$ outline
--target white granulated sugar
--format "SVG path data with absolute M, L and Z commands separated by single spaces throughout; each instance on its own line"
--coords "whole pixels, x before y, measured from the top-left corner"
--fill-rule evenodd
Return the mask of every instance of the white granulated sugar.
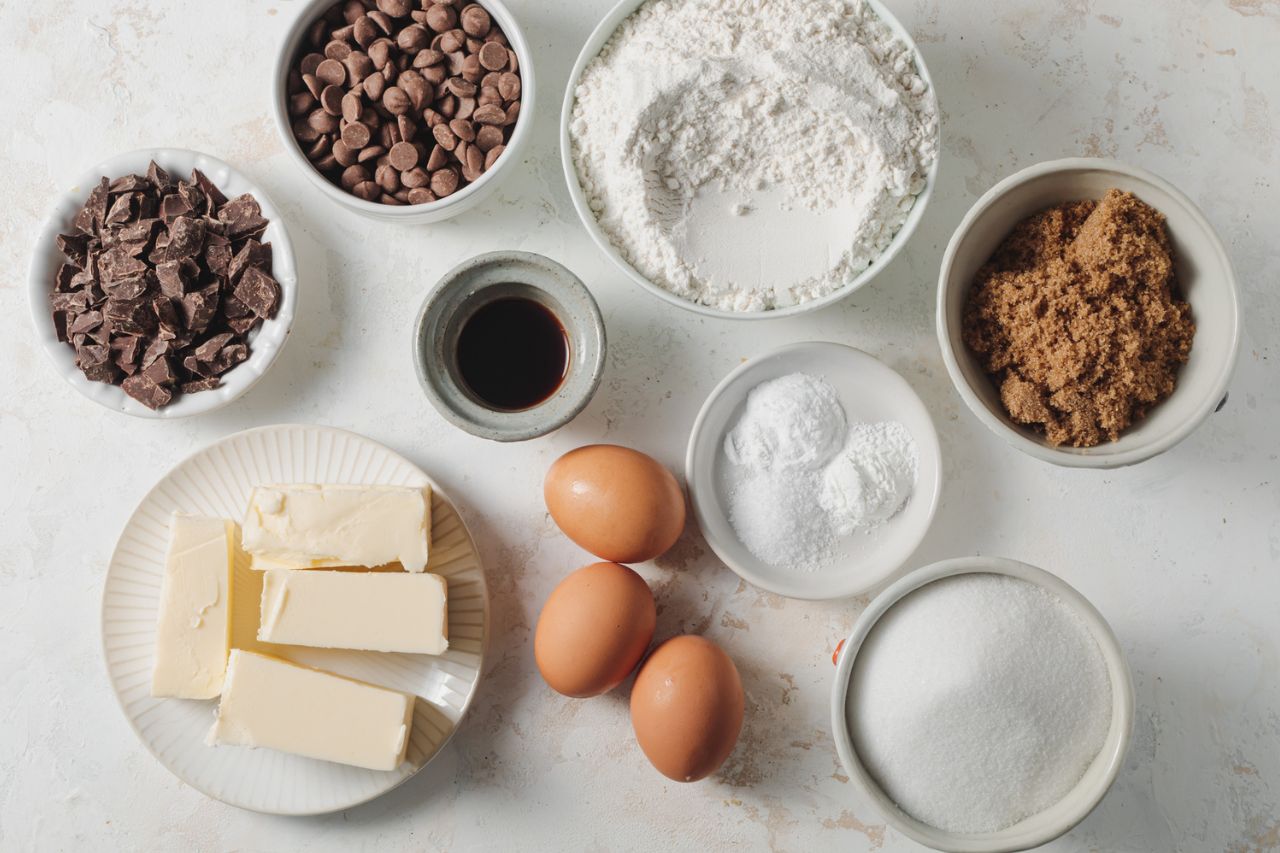
M 725 436 L 724 453 L 731 464 L 732 485 L 729 491 L 729 520 L 740 540 L 754 556 L 768 564 L 811 572 L 831 562 L 838 538 L 870 529 L 892 517 L 906 502 L 914 486 L 917 464 L 915 442 L 907 429 L 897 422 L 849 424 L 835 389 L 823 379 L 798 373 L 763 382 L 750 390 L 742 415 Z
M 991 574 L 966 574 L 930 583 L 895 604 L 873 628 L 856 656 L 846 709 L 857 754 L 881 787 L 904 811 L 925 823 L 951 832 L 978 833 L 1002 830 L 1057 803 L 1077 784 L 1104 744 L 1111 723 L 1111 685 L 1102 654 L 1083 621 L 1052 592 L 1021 579 Z
M 659 286 L 692 301 L 730 311 L 760 311 L 807 302 L 835 291 L 856 277 L 884 251 L 905 220 L 937 154 L 938 121 L 935 99 L 916 72 L 912 51 L 860 0 L 651 0 L 625 21 L 581 75 L 570 127 L 573 159 L 590 207 L 610 241 L 637 270 Z

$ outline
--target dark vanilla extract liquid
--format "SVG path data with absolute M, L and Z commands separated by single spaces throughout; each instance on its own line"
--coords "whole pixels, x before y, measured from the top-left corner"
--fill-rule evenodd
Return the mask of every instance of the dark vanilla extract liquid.
M 531 408 L 546 400 L 559 388 L 566 375 L 569 361 L 569 344 L 565 330 L 555 314 L 538 302 L 520 297 L 504 297 L 481 306 L 465 323 L 460 332 L 457 347 L 457 365 L 463 381 L 476 396 L 495 409 L 515 411 Z

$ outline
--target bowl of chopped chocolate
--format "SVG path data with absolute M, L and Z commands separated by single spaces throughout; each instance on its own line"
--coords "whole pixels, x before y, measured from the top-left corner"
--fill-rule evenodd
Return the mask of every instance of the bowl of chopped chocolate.
M 1240 339 L 1239 294 L 1231 262 L 1214 228 L 1191 200 L 1161 177 L 1112 160 L 1074 158 L 1038 164 L 1003 180 L 979 199 L 957 228 L 943 257 L 937 300 L 937 329 L 946 368 L 966 404 L 989 428 L 1017 448 L 1041 460 L 1070 467 L 1113 468 L 1145 461 L 1182 441 L 1225 401 Z
M 222 407 L 246 392 L 274 362 L 289 334 L 296 303 L 297 275 L 292 249 L 280 214 L 264 193 L 228 164 L 204 154 L 180 149 L 148 149 L 121 155 L 94 166 L 60 198 L 36 240 L 27 283 L 35 327 L 56 370 L 84 395 L 106 407 L 139 417 L 172 418 L 194 415 Z
M 501 175 L 517 162 L 531 132 L 534 84 L 529 48 L 512 14 L 497 0 L 482 3 L 445 0 L 314 0 L 305 4 L 285 36 L 277 61 L 272 86 L 272 114 L 288 155 L 324 195 L 349 210 L 373 218 L 404 223 L 427 223 L 449 218 L 475 206 L 495 188 Z

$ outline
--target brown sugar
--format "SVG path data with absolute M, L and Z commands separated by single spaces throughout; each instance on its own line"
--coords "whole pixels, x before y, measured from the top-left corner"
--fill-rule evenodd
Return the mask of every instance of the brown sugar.
M 1114 439 L 1174 390 L 1178 369 L 1188 358 L 1195 329 L 1189 305 L 1174 295 L 1174 262 L 1163 215 L 1131 194 L 1111 188 L 1100 201 L 1071 202 L 1051 207 L 1019 223 L 977 274 L 964 308 L 963 339 L 999 388 L 1003 406 L 1014 421 L 1040 429 L 1051 444 L 1087 447 Z

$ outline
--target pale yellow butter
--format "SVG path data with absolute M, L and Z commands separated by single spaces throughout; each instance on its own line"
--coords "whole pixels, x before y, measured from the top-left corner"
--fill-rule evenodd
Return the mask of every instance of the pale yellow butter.
M 258 640 L 267 642 L 318 647 L 439 655 L 447 649 L 447 583 L 443 577 L 427 573 L 269 570 L 264 573 Z
M 350 566 L 371 568 L 397 562 L 410 572 L 423 572 L 429 559 L 431 488 L 427 487 L 294 484 L 261 486 L 253 490 L 242 526 L 244 549 L 253 555 L 255 568 L 311 569 Z
M 276 657 L 236 649 L 231 652 L 224 689 L 213 726 L 205 741 L 210 745 L 232 745 L 269 748 L 313 758 L 382 771 L 395 770 L 405 759 L 411 729 L 415 696 L 287 661 Z
M 222 689 L 229 651 L 233 568 L 236 531 L 234 521 L 174 514 L 171 522 L 169 546 L 161 589 L 151 690 L 153 696 L 203 699 L 217 697 Z

